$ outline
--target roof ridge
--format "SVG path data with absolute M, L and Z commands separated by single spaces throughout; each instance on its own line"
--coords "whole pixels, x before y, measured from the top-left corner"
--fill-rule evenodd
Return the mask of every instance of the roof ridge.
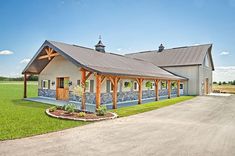
M 95 50 L 95 49 L 83 46 L 82 46 L 75 44 L 71 44 L 58 41 L 47 40 L 45 41 L 52 42 L 68 45 L 78 47 L 88 49 L 96 51 Z
M 161 52 L 163 52 L 167 50 L 177 49 L 186 48 L 196 47 L 201 46 L 212 45 L 212 43 L 208 43 L 206 44 L 200 44 L 196 45 L 184 46 L 177 47 L 165 49 Z M 129 55 L 142 53 L 146 53 L 155 52 L 159 50 L 148 50 L 146 51 L 141 51 L 132 53 L 128 53 L 124 55 Z

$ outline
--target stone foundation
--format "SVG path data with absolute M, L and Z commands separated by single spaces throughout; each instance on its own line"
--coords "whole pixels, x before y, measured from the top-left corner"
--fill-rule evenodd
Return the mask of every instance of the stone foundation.
M 138 91 L 129 91 L 125 92 L 118 92 L 117 99 L 118 102 L 122 102 L 129 101 L 138 100 Z M 38 95 L 41 96 L 53 98 L 56 98 L 56 92 L 55 90 L 45 89 L 38 89 Z M 112 93 L 101 93 L 101 104 L 105 104 L 112 103 Z M 155 90 L 144 90 L 142 93 L 142 99 L 153 98 L 155 97 Z M 95 105 L 96 101 L 96 97 L 95 93 L 86 93 L 86 103 L 93 104 Z M 71 91 L 69 94 L 69 99 L 70 101 L 74 101 L 81 102 L 81 97 L 79 96 L 74 95 Z M 159 90 L 159 96 L 167 96 L 168 94 L 168 90 L 166 89 L 161 89 L 163 90 Z M 172 89 L 171 94 L 175 94 L 177 93 L 177 89 Z
M 38 96 L 48 97 L 52 98 L 56 98 L 56 91 L 55 90 L 47 89 L 38 89 Z

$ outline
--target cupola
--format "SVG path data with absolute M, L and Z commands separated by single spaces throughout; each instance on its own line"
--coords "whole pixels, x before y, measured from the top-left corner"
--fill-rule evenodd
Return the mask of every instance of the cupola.
M 163 44 L 160 44 L 158 51 L 158 52 L 162 52 L 163 51 L 165 47 L 164 48 Z
M 101 36 L 99 36 L 99 42 L 95 45 L 95 49 L 96 51 L 105 53 L 105 44 L 104 46 L 101 40 Z

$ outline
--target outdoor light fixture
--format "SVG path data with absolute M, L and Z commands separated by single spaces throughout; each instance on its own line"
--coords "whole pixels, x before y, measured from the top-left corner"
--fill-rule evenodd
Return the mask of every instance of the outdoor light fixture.
M 73 85 L 72 84 L 72 81 L 69 81 L 69 86 Z
M 51 85 L 52 84 L 53 87 L 55 85 L 55 81 L 52 81 Z

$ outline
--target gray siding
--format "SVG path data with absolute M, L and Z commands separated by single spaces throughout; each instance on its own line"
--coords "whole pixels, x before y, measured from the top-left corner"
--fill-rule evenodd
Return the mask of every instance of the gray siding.
M 199 88 L 198 83 L 199 85 L 199 79 L 198 77 L 199 73 L 198 66 L 180 66 L 178 67 L 165 67 L 164 69 L 168 70 L 168 71 L 172 72 L 181 76 L 183 76 L 189 79 L 188 81 L 184 81 L 183 84 L 184 82 L 184 93 L 190 95 L 199 95 Z

